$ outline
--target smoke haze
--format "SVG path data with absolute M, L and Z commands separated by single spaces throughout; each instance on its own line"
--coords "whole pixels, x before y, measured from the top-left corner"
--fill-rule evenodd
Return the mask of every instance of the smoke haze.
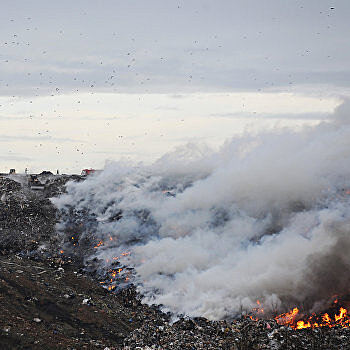
M 63 214 L 57 230 L 63 234 L 70 224 L 70 215 L 81 215 L 83 224 L 78 237 L 81 243 L 104 241 L 113 238 L 113 243 L 101 245 L 85 258 L 98 257 L 102 268 L 108 268 L 107 260 L 127 249 L 131 254 L 121 259 L 123 263 L 134 268 L 133 281 L 144 296 L 144 302 L 162 304 L 163 309 L 174 313 L 218 319 L 237 315 L 256 306 L 256 299 L 261 300 L 266 310 L 280 310 L 296 303 L 303 303 L 310 309 L 316 308 L 335 294 L 343 294 L 349 290 L 350 283 L 346 276 L 350 266 L 349 248 L 350 244 L 350 136 L 349 101 L 345 101 L 334 113 L 331 120 L 318 125 L 297 130 L 279 129 L 254 135 L 244 135 L 225 142 L 220 151 L 214 151 L 203 145 L 189 144 L 165 155 L 151 166 L 131 165 L 119 162 L 109 163 L 103 172 L 80 183 L 69 183 L 67 193 L 54 201 Z

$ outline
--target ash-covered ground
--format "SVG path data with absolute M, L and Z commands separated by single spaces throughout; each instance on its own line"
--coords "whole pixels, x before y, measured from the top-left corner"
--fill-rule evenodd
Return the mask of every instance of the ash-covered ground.
M 255 321 L 245 317 L 231 321 L 210 321 L 204 318 L 179 318 L 175 323 L 170 314 L 161 313 L 158 307 L 143 304 L 133 285 L 109 291 L 100 284 L 100 276 L 94 275 L 93 266 L 88 266 L 75 252 L 79 251 L 78 247 L 70 253 L 60 252 L 62 242 L 55 233 L 55 226 L 61 215 L 49 199 L 64 192 L 65 185 L 69 180 L 80 181 L 80 177 L 60 176 L 51 176 L 47 178 L 45 191 L 35 192 L 28 188 L 25 177 L 0 177 L 0 349 L 220 349 L 350 349 L 350 329 L 342 327 L 295 330 L 277 324 L 275 320 L 270 319 Z M 79 228 L 85 222 L 81 220 L 71 227 Z

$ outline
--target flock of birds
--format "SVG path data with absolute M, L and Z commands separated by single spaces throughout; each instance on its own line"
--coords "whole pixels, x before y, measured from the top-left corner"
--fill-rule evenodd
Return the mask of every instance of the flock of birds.
M 26 95 L 40 96 L 49 92 L 51 96 L 64 93 L 88 91 L 92 94 L 96 91 L 123 91 L 123 87 L 131 82 L 133 88 L 138 85 L 143 86 L 143 92 L 148 93 L 152 87 L 151 83 L 159 78 L 156 73 L 146 71 L 137 61 L 150 60 L 155 67 L 170 61 L 171 57 L 156 55 L 164 49 L 156 46 L 159 40 L 154 39 L 155 49 L 153 55 L 152 48 L 139 51 L 137 40 L 133 37 L 129 37 L 129 43 L 124 43 L 130 50 L 122 49 L 118 52 L 114 49 L 119 46 L 118 42 L 111 43 L 110 58 L 115 54 L 114 64 L 109 57 L 106 63 L 99 57 L 78 60 L 68 61 L 71 66 L 67 67 L 66 58 L 55 59 L 59 56 L 59 52 L 55 47 L 57 43 L 61 43 L 67 40 L 67 52 L 72 49 L 69 45 L 69 38 L 75 34 L 59 30 L 51 39 L 51 47 L 42 47 L 36 42 L 44 33 L 40 26 L 34 24 L 32 16 L 22 19 L 9 19 L 13 24 L 13 30 L 18 30 L 5 38 L 0 39 L 0 46 L 2 41 L 3 52 L 0 58 L 0 71 L 4 73 L 0 79 L 0 94 L 5 95 L 11 95 L 19 86 L 23 86 Z M 217 51 L 235 43 L 223 43 L 215 33 L 210 44 L 202 44 L 200 40 L 188 41 L 188 48 L 183 51 L 185 55 L 191 56 L 190 61 L 185 57 L 184 61 L 188 62 L 193 69 L 193 73 L 189 71 L 183 73 L 183 81 L 191 84 L 194 80 L 200 87 L 200 81 L 205 80 L 205 72 L 200 63 L 203 56 L 198 55 L 214 55 L 219 64 L 226 53 L 221 53 Z M 247 76 L 259 86 L 259 92 L 267 85 L 273 85 L 273 82 L 258 82 L 259 76 Z M 324 11 L 319 11 L 320 15 L 330 17 L 336 7 L 331 7 Z M 85 45 L 89 46 L 89 37 L 80 32 L 78 41 L 86 40 Z M 115 38 L 119 38 L 118 34 L 114 32 L 106 34 L 105 41 Z M 312 49 L 304 49 L 299 52 L 300 56 L 306 56 L 312 53 Z M 289 80 L 293 75 L 289 73 L 285 76 L 289 85 L 295 83 Z M 248 35 L 242 34 L 241 40 L 250 40 Z M 270 55 L 265 55 L 262 60 L 271 60 Z M 265 33 L 257 31 L 257 38 Z M 322 33 L 318 31 L 314 34 L 318 37 Z M 272 17 L 270 21 L 275 21 L 279 18 Z M 10 82 L 12 77 L 14 81 L 13 86 Z M 30 38 L 33 38 L 35 43 L 31 43 Z M 328 22 L 327 29 L 332 28 Z M 75 56 L 74 50 L 70 55 Z M 90 54 L 87 48 L 86 55 Z M 31 47 L 28 51 L 25 47 Z M 177 4 L 178 9 L 182 8 Z M 139 47 L 143 47 L 140 42 Z M 276 71 L 280 70 L 276 66 Z M 78 74 L 73 74 L 74 70 Z
M 35 23 L 32 17 L 9 19 L 8 32 L 4 31 L 0 37 L 0 45 L 2 49 L 0 60 L 0 95 L 9 97 L 5 102 L 0 102 L 0 117 L 2 106 L 15 104 L 17 100 L 26 97 L 50 96 L 54 98 L 59 95 L 70 94 L 76 94 L 76 111 L 80 109 L 82 104 L 81 93 L 112 92 L 122 92 L 129 89 L 135 89 L 143 93 L 151 92 L 156 84 L 172 84 L 165 81 L 164 74 L 172 69 L 174 64 L 172 58 L 159 53 L 168 51 L 155 39 L 152 47 L 144 49 L 142 43 L 134 37 L 129 37 L 127 44 L 123 37 L 124 47 L 118 50 L 118 41 L 111 42 L 111 55 L 107 54 L 108 59 L 102 59 L 98 56 L 73 58 L 79 56 L 79 49 L 76 53 L 71 46 L 71 37 L 75 35 L 77 40 L 89 54 L 89 37 L 83 33 L 70 33 L 60 29 L 55 33 L 51 31 L 50 46 L 46 46 L 47 38 L 40 43 L 40 37 L 45 37 L 45 30 Z M 235 44 L 225 42 L 214 34 L 208 43 L 204 44 L 205 40 L 188 40 L 188 48 L 183 51 L 186 69 L 179 67 L 179 79 L 183 84 L 192 86 L 196 92 L 206 78 L 205 66 L 202 62 L 205 55 L 210 55 L 215 58 L 220 66 L 222 58 L 227 60 L 225 46 Z M 259 74 L 252 74 L 246 78 L 251 80 L 257 91 L 261 91 L 274 85 L 274 81 L 263 81 Z M 49 135 L 49 129 L 37 132 L 39 142 L 35 147 L 40 148 Z M 287 86 L 295 84 L 292 73 L 280 72 L 285 77 Z M 107 34 L 102 40 L 120 40 L 120 35 L 114 32 Z M 74 151 L 84 156 L 83 144 L 74 145 Z M 39 117 L 31 113 L 24 118 L 43 120 L 46 116 L 42 113 Z M 320 15 L 330 16 L 335 7 L 331 7 L 325 11 L 320 11 Z M 62 115 L 53 108 L 51 117 L 62 118 Z M 300 51 L 300 56 L 307 56 L 312 53 L 310 49 Z M 249 41 L 249 35 L 242 34 L 241 40 Z M 66 54 L 60 52 L 62 45 L 67 48 Z M 256 37 L 261 37 L 265 34 L 261 31 L 257 31 Z M 265 54 L 263 60 L 268 61 L 272 58 Z M 61 146 L 56 146 L 56 153 L 60 154 Z M 29 99 L 27 104 L 32 104 L 34 99 Z M 124 135 L 118 135 L 117 139 L 122 139 Z M 178 10 L 182 9 L 181 5 L 176 5 Z M 143 62 L 152 62 L 148 66 Z M 319 31 L 314 35 L 322 35 Z M 110 59 L 114 54 L 116 59 Z M 279 19 L 273 17 L 271 21 Z M 280 68 L 276 67 L 277 73 Z

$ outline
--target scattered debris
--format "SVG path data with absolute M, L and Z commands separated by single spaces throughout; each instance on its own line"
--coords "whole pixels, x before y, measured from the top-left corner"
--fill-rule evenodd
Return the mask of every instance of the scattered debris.
M 1 349 L 85 349 L 98 348 L 107 350 L 124 349 L 225 349 L 239 350 L 262 349 L 332 349 L 336 350 L 349 349 L 350 329 L 339 326 L 296 330 L 289 326 L 279 324 L 275 319 L 257 320 L 246 317 L 234 320 L 210 321 L 204 318 L 181 318 L 174 321 L 169 314 L 161 312 L 158 307 L 142 304 L 141 299 L 133 285 L 120 289 L 105 289 L 97 280 L 92 260 L 88 268 L 72 255 L 66 254 L 65 249 L 57 246 L 55 227 L 58 213 L 48 198 L 64 193 L 65 184 L 70 180 L 80 181 L 81 177 L 63 175 L 41 174 L 40 181 L 45 183 L 45 191 L 35 193 L 28 188 L 25 181 L 16 181 L 12 178 L 0 177 L 0 337 Z M 82 212 L 81 223 L 85 219 Z
M 89 298 L 85 298 L 87 299 L 83 299 L 82 304 L 85 305 L 91 305 L 91 299 Z
M 87 349 L 91 349 L 91 341 L 98 343 L 100 348 L 120 349 L 123 345 L 124 339 L 137 327 L 141 327 L 140 323 L 130 324 L 127 320 L 133 317 L 133 310 L 123 304 L 122 299 L 113 293 L 109 292 L 89 277 L 73 273 L 80 267 L 74 262 L 66 262 L 64 278 L 56 274 L 58 266 L 53 258 L 49 258 L 39 261 L 19 255 L 10 254 L 6 256 L 0 256 L 0 339 L 1 349 L 83 349 L 85 345 Z M 86 294 L 90 295 L 91 305 L 86 305 L 81 302 Z M 16 276 L 16 269 L 22 269 L 23 273 Z M 34 346 L 35 341 L 46 346 Z M 45 274 L 37 274 L 44 270 Z

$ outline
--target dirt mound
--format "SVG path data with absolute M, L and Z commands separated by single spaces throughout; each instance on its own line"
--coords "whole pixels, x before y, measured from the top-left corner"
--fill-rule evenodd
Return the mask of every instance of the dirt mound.
M 72 262 L 65 262 L 61 259 L 49 259 L 41 262 L 15 256 L 0 257 L 0 349 L 60 349 L 103 348 L 121 348 L 125 337 L 140 324 L 132 321 L 133 309 L 123 304 L 123 298 L 108 292 L 97 283 L 79 272 Z

